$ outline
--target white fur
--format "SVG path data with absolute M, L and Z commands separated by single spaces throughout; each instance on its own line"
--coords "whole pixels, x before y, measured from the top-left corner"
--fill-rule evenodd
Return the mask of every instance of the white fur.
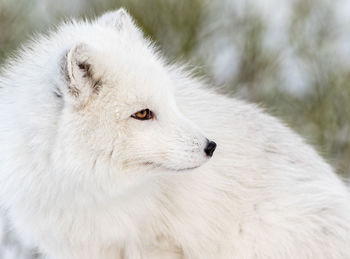
M 206 259 L 285 259 L 350 259 L 350 195 L 345 186 L 326 163 L 300 138 L 276 119 L 265 114 L 256 106 L 222 96 L 204 88 L 200 82 L 178 67 L 166 64 L 134 24 L 131 18 L 123 9 L 106 14 L 92 22 L 75 21 L 61 25 L 57 30 L 23 47 L 23 51 L 4 69 L 0 82 L 0 197 L 3 207 L 7 209 L 13 225 L 25 242 L 37 246 L 52 259 L 149 259 L 173 259 L 177 258 Z M 157 115 L 153 120 L 139 121 L 129 116 L 147 107 Z M 207 138 L 219 144 L 212 158 L 208 159 L 204 153 Z

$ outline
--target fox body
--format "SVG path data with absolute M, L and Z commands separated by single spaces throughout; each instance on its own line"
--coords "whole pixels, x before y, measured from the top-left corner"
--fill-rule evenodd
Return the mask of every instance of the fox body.
M 350 258 L 350 196 L 346 187 L 322 158 L 298 136 L 276 119 L 266 114 L 254 105 L 220 95 L 211 90 L 179 66 L 168 64 L 144 36 L 124 9 L 107 13 L 93 21 L 74 21 L 63 24 L 48 35 L 39 37 L 23 47 L 21 53 L 4 67 L 0 80 L 0 203 L 7 211 L 14 228 L 24 241 L 39 248 L 49 259 L 161 259 L 228 259 L 346 259 Z

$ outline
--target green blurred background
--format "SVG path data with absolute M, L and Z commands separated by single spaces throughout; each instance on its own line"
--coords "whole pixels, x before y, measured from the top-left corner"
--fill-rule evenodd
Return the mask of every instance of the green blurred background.
M 188 62 L 196 71 L 199 76 L 206 76 L 211 84 L 217 86 L 221 92 L 258 103 L 270 113 L 280 118 L 298 132 L 322 154 L 342 176 L 350 176 L 350 0 L 325 1 L 321 0 L 186 0 L 119 0 L 102 0 L 98 1 L 86 0 L 63 0 L 59 1 L 47 0 L 0 0 L 0 65 L 17 49 L 20 44 L 32 37 L 34 32 L 43 32 L 52 27 L 67 17 L 93 17 L 105 11 L 123 6 L 132 14 L 147 36 L 155 40 L 169 60 L 178 60 Z

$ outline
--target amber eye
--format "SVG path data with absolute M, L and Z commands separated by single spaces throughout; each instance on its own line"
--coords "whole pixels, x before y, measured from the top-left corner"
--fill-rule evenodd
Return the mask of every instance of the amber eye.
M 132 115 L 130 116 L 133 118 L 140 120 L 146 120 L 153 119 L 154 117 L 154 116 L 153 112 L 148 109 L 144 109 L 140 111 L 139 111 Z

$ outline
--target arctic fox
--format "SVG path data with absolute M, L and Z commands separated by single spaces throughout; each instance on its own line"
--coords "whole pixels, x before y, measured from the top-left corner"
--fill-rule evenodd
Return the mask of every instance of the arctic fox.
M 50 259 L 310 259 L 350 259 L 350 196 L 347 188 L 323 159 L 298 136 L 276 119 L 266 114 L 254 105 L 226 97 L 205 88 L 203 84 L 180 67 L 166 62 L 144 36 L 124 9 L 105 14 L 93 21 L 74 21 L 63 24 L 55 31 L 23 47 L 21 53 L 4 68 L 0 80 L 0 195 L 2 207 L 6 209 L 14 228 L 25 242 L 36 246 Z

